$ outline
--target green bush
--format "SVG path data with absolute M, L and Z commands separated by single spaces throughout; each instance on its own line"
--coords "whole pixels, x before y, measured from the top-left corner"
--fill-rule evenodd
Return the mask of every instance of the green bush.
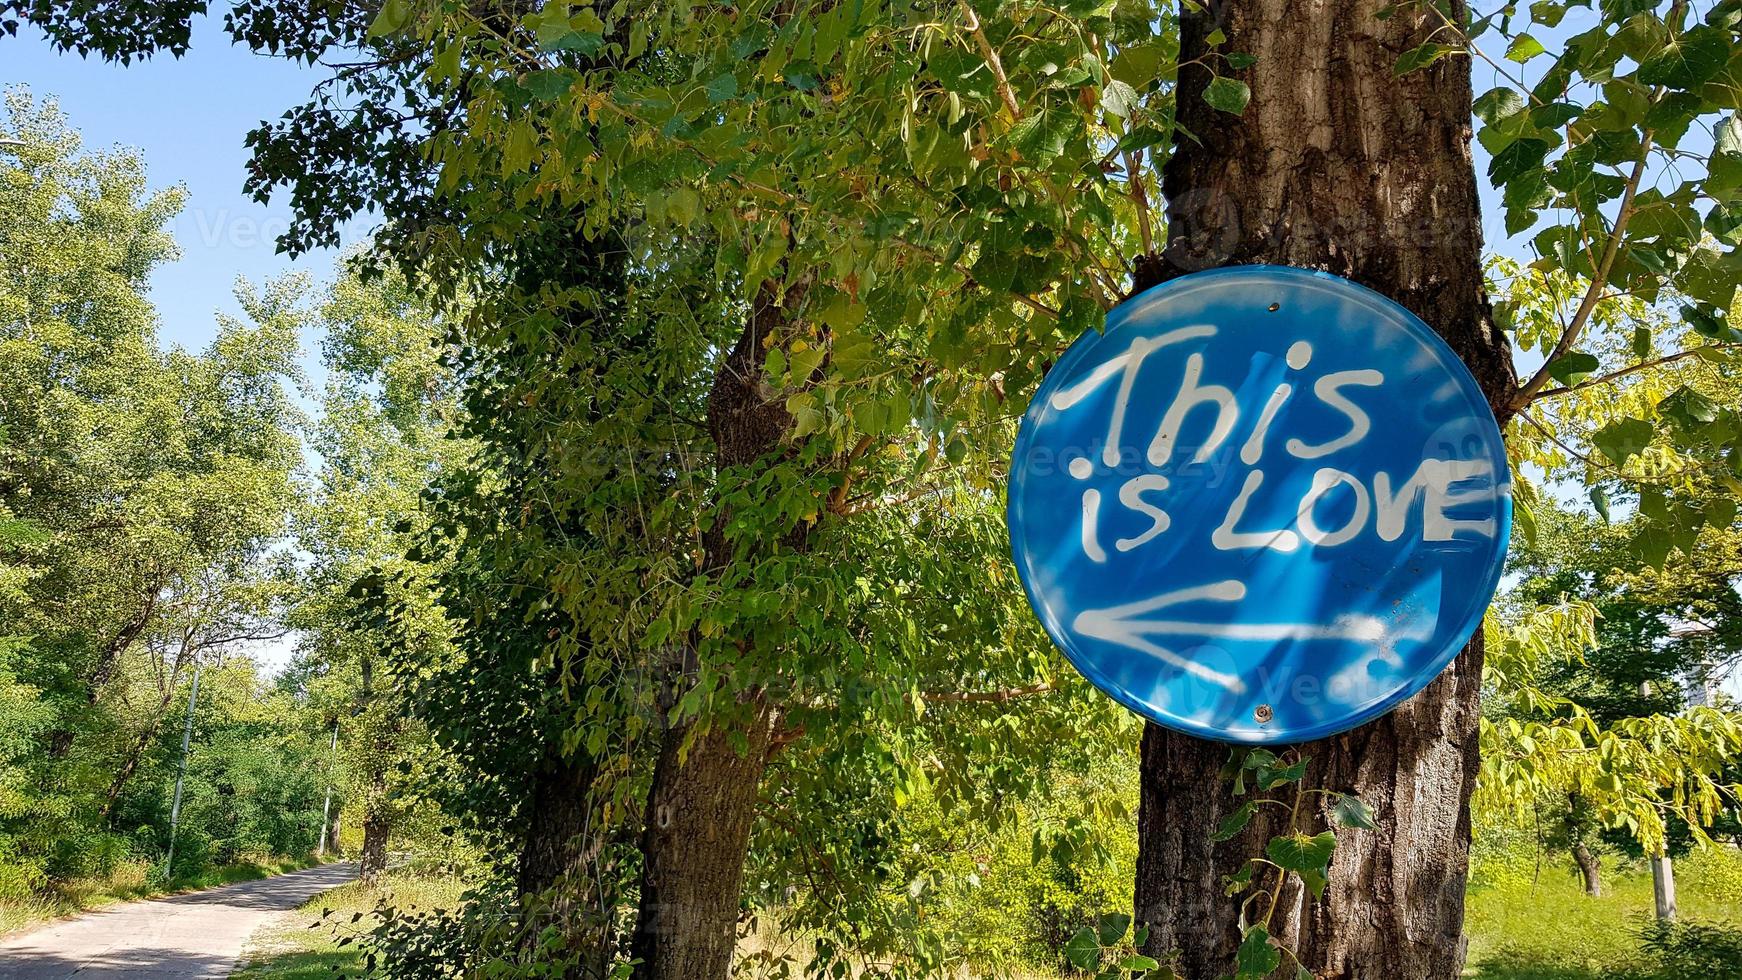
M 1670 923 L 1654 922 L 1641 934 L 1641 945 L 1657 968 L 1657 976 L 1665 980 L 1682 980 L 1731 978 L 1742 977 L 1742 930 L 1731 924 Z
M 1678 882 L 1685 888 L 1690 888 L 1709 895 L 1727 898 L 1737 909 L 1742 909 L 1742 852 L 1733 847 L 1721 845 L 1692 853 L 1686 861 L 1677 864 Z

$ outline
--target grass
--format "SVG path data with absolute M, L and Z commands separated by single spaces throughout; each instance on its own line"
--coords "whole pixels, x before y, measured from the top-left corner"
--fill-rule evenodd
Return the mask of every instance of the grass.
M 1468 899 L 1466 930 L 1470 943 L 1466 977 L 1472 980 L 1659 980 L 1669 975 L 1643 951 L 1639 935 L 1653 915 L 1651 879 L 1642 865 L 1618 865 L 1616 857 L 1605 859 L 1605 896 L 1593 900 L 1583 895 L 1571 864 L 1545 858 L 1540 869 L 1530 857 L 1480 867 Z M 339 939 L 348 933 L 353 915 L 370 911 L 384 891 L 398 907 L 452 906 L 464 886 L 451 878 L 391 877 L 379 892 L 352 884 L 313 899 L 296 915 L 255 937 L 238 977 L 250 980 L 308 980 L 361 969 L 363 956 L 354 945 L 338 946 Z M 1742 925 L 1742 853 L 1730 850 L 1691 855 L 1676 863 L 1679 911 L 1684 922 Z M 1046 970 L 1026 975 L 1035 980 L 1057 976 Z M 1698 980 L 1730 980 L 1718 975 L 1705 975 Z M 334 909 L 322 925 L 321 910 Z
M 1465 976 L 1482 980 L 1616 980 L 1657 975 L 1660 967 L 1643 951 L 1639 936 L 1655 912 L 1649 871 L 1637 864 L 1616 869 L 1614 858 L 1606 860 L 1603 897 L 1585 897 L 1571 864 L 1545 860 L 1539 874 L 1533 863 L 1479 870 L 1468 900 L 1466 927 L 1470 948 Z M 1742 925 L 1742 854 L 1716 851 L 1691 855 L 1676 863 L 1679 919 L 1696 923 Z
M 277 874 L 312 866 L 316 863 L 311 857 L 298 858 L 261 858 L 205 869 L 193 875 L 184 874 L 167 883 L 155 880 L 151 863 L 140 861 L 122 861 L 107 877 L 79 879 L 58 884 L 45 892 L 31 893 L 21 897 L 0 896 L 0 937 L 44 922 L 115 903 L 203 889 L 238 882 L 262 879 Z
M 363 954 L 355 944 L 339 945 L 341 940 L 369 923 L 364 919 L 353 926 L 353 918 L 366 916 L 383 896 L 398 908 L 453 907 L 466 886 L 458 879 L 405 874 L 389 874 L 379 888 L 372 889 L 354 882 L 315 897 L 290 916 L 254 935 L 244 953 L 242 968 L 232 975 L 233 980 L 311 980 L 334 977 L 334 970 L 355 973 L 363 968 Z

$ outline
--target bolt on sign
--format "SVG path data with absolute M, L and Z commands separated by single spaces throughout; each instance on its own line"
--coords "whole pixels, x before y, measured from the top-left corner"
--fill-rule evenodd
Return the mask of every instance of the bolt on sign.
M 1479 626 L 1502 573 L 1511 521 L 1510 473 L 1499 429 L 1475 381 L 1452 351 L 1418 318 L 1386 297 L 1329 274 L 1272 266 L 1241 266 L 1188 275 L 1147 291 L 1109 313 L 1104 330 L 1083 335 L 1048 374 L 1023 419 L 1011 468 L 1008 513 L 1013 555 L 1031 605 L 1052 639 L 1091 682 L 1127 707 L 1164 726 L 1211 739 L 1259 743 L 1302 742 L 1354 727 L 1395 707 L 1435 678 Z

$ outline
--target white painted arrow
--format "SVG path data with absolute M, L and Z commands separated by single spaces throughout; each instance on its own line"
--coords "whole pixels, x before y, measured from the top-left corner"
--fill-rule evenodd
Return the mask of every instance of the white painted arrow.
M 1344 640 L 1377 643 L 1393 643 L 1399 639 L 1421 638 L 1413 631 L 1406 636 L 1388 632 L 1386 624 L 1376 617 L 1352 614 L 1342 616 L 1328 624 L 1288 623 L 1210 623 L 1175 620 L 1144 620 L 1134 618 L 1160 609 L 1193 601 L 1231 602 L 1243 599 L 1247 592 L 1245 584 L 1237 580 L 1224 581 L 1172 591 L 1151 598 L 1104 609 L 1083 611 L 1073 620 L 1072 629 L 1086 636 L 1117 643 L 1150 655 L 1234 693 L 1244 693 L 1245 685 L 1239 677 L 1212 669 L 1149 641 L 1146 636 L 1185 636 L 1234 640 Z

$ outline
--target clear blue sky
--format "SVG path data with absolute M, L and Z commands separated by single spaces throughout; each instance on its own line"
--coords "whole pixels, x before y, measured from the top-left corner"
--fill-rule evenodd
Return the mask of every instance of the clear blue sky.
M 22 26 L 16 38 L 0 37 L 0 86 L 26 85 L 37 99 L 55 98 L 90 150 L 121 146 L 141 151 L 153 188 L 183 184 L 188 193 L 185 209 L 171 227 L 183 253 L 179 261 L 161 267 L 152 278 L 151 298 L 160 313 L 162 338 L 188 348 L 201 349 L 215 335 L 215 311 L 240 312 L 232 294 L 238 275 L 257 283 L 294 269 L 328 281 L 336 255 L 330 251 L 293 260 L 275 251 L 274 238 L 288 223 L 289 208 L 281 199 L 264 206 L 249 200 L 242 188 L 249 153 L 242 142 L 249 129 L 306 100 L 312 86 L 326 75 L 325 70 L 260 56 L 231 45 L 219 18 L 198 20 L 190 52 L 179 60 L 163 56 L 125 67 L 57 52 L 34 30 Z M 368 233 L 366 221 L 349 230 L 347 245 Z M 312 338 L 305 338 L 305 355 L 315 350 Z

